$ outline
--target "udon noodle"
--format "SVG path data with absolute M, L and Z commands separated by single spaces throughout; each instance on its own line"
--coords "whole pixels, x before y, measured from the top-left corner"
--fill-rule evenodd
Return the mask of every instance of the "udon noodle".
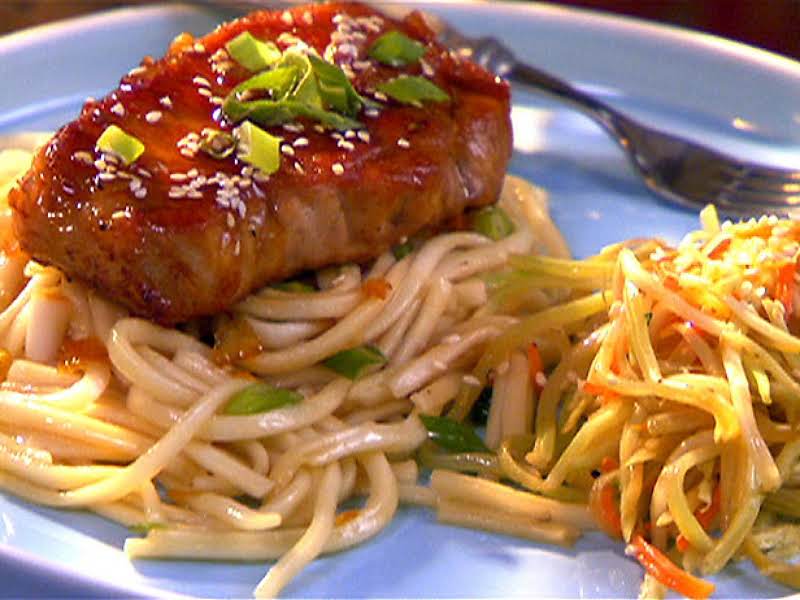
M 312 274 L 313 280 L 263 288 L 216 318 L 169 330 L 130 315 L 56 269 L 27 260 L 13 239 L 7 205 L 0 212 L 3 253 L 0 265 L 0 367 L 0 488 L 39 504 L 91 510 L 137 531 L 124 545 L 129 557 L 275 561 L 255 591 L 257 597 L 273 597 L 317 555 L 344 550 L 376 536 L 391 520 L 401 502 L 431 507 L 440 521 L 567 546 L 595 527 L 622 541 L 646 569 L 642 596 L 662 596 L 668 587 L 693 598 L 709 596 L 715 586 L 690 574 L 714 575 L 736 556 L 747 555 L 762 572 L 787 585 L 800 585 L 800 569 L 785 561 L 800 548 L 800 434 L 800 338 L 795 336 L 800 293 L 797 283 L 800 225 L 775 218 L 720 224 L 712 207 L 701 212 L 702 230 L 688 234 L 676 249 L 655 238 L 615 244 L 582 261 L 574 261 L 549 216 L 544 192 L 508 175 L 499 204 L 513 227 L 494 237 L 463 229 L 413 241 L 362 266 L 346 265 Z M 6 187 L 31 156 L 19 152 L 0 156 Z M 484 420 L 486 434 L 480 438 L 469 423 Z

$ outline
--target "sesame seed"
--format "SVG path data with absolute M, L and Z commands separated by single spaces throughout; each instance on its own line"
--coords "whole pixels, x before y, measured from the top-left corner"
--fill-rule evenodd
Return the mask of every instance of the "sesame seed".
M 240 182 L 239 187 L 244 189 L 249 188 L 252 184 L 252 179 L 248 178 L 243 178 Z
M 147 178 L 151 178 L 152 176 L 150 172 L 143 168 L 139 168 L 138 167 L 137 172 L 140 176 Z
M 475 386 L 480 386 L 481 384 L 480 380 L 476 377 L 475 376 L 470 374 L 467 374 L 463 376 L 462 380 L 465 384 Z
M 208 98 L 212 97 L 213 94 L 212 94 L 211 90 L 207 88 L 201 87 L 202 88 L 198 88 L 197 92 L 201 95 Z
M 269 181 L 269 176 L 265 174 L 261 171 L 260 170 L 256 170 L 253 174 L 253 178 L 256 182 L 263 183 L 264 183 Z
M 344 136 L 347 139 L 351 139 L 355 137 L 356 135 L 355 131 L 353 130 L 346 130 Z
M 98 178 L 103 181 L 110 181 L 115 179 L 116 175 L 112 173 L 106 172 L 102 172 L 98 174 Z
M 132 76 L 131 77 L 142 74 L 146 71 L 146 68 L 142 66 L 138 66 L 128 71 L 128 76 Z
M 372 65 L 371 61 L 365 60 L 357 60 L 352 62 L 352 66 L 355 70 L 359 70 L 359 71 L 368 69 Z
M 101 171 L 105 171 L 107 167 L 105 160 L 101 158 L 94 161 L 94 165 L 97 170 Z
M 73 159 L 83 163 L 91 165 L 93 162 L 92 154 L 87 151 L 77 151 L 72 154 Z
M 187 197 L 191 199 L 197 199 L 202 198 L 203 195 L 202 192 L 196 189 L 190 189 L 187 193 Z
M 210 97 L 210 102 L 213 104 L 220 106 L 224 104 L 224 99 L 218 96 L 214 96 Z
M 186 193 L 186 189 L 182 187 L 176 187 L 174 186 L 169 189 L 168 196 L 174 199 L 184 197 Z
M 205 47 L 202 43 L 196 42 L 193 46 L 194 51 L 198 53 L 200 53 L 205 52 L 206 48 Z
M 428 77 L 432 77 L 434 74 L 433 68 L 423 59 L 420 59 L 420 64 L 423 74 Z
M 354 150 L 355 147 L 353 143 L 346 140 L 340 140 L 337 144 L 338 147 L 350 151 Z
M 289 11 L 284 11 L 281 15 L 281 21 L 285 24 L 290 26 L 294 24 L 294 20 L 292 15 Z
M 148 123 L 152 124 L 156 123 L 161 119 L 162 115 L 161 111 L 150 111 L 145 115 L 145 119 Z
M 340 162 L 339 164 L 338 162 L 333 164 L 331 168 L 333 173 L 336 175 L 342 175 L 344 172 L 344 167 Z
M 305 173 L 304 169 L 301 164 L 297 161 L 295 161 L 294 164 L 294 168 L 298 173 L 303 174 Z
M 377 91 L 373 93 L 374 99 L 384 102 L 388 101 L 388 97 L 383 92 Z
M 292 145 L 295 147 L 303 147 L 308 146 L 309 142 L 309 140 L 305 137 L 299 137 L 294 141 Z
M 233 228 L 235 224 L 235 218 L 233 214 L 229 212 L 226 214 L 227 225 L 229 228 Z
M 411 144 L 408 140 L 404 138 L 401 138 L 397 140 L 397 145 L 401 147 L 402 148 L 407 149 L 409 148 Z
M 364 113 L 366 117 L 374 118 L 378 117 L 380 115 L 380 111 L 374 107 L 370 107 L 370 108 L 365 109 Z
M 240 248 L 241 250 L 240 244 L 240 240 L 237 240 L 234 247 L 234 251 L 233 252 L 235 256 L 238 256 L 240 253 Z
M 193 158 L 197 152 L 193 152 L 187 148 L 183 148 L 180 150 L 180 154 L 186 157 Z
M 171 173 L 170 176 L 170 180 L 172 181 L 179 182 L 183 182 L 187 180 L 187 175 L 183 173 Z
M 239 201 L 237 208 L 238 213 L 240 217 L 240 218 L 244 219 L 246 215 L 246 206 L 243 202 Z
M 337 25 L 341 23 L 345 18 L 345 14 L 338 13 L 332 18 L 332 22 Z
M 136 178 L 132 178 L 129 183 L 129 187 L 132 192 L 136 191 L 142 187 L 142 183 L 140 179 Z
M 295 152 L 292 146 L 288 145 L 282 145 L 281 148 L 281 152 L 285 155 L 293 157 L 295 154 Z
M 145 188 L 140 188 L 135 191 L 134 192 L 134 196 L 138 199 L 142 199 L 146 197 L 147 195 L 147 189 Z
M 198 176 L 199 173 L 197 169 L 196 168 L 192 168 L 187 172 L 187 176 L 190 178 L 194 178 Z
M 365 130 L 358 130 L 357 135 L 358 139 L 365 143 L 369 143 L 371 139 L 369 132 Z
M 204 87 L 211 87 L 211 83 L 205 78 L 201 76 L 195 76 L 192 80 L 192 82 L 196 85 Z
M 313 17 L 311 13 L 312 12 L 307 11 L 303 13 L 302 17 L 304 22 L 309 25 L 313 24 Z
M 325 132 L 325 128 L 321 125 L 317 124 L 316 123 L 313 127 L 314 130 L 319 133 L 323 133 Z
M 124 117 L 126 113 L 124 106 L 119 102 L 117 102 L 111 107 L 110 111 L 115 114 L 121 117 Z
M 304 126 L 299 123 L 287 123 L 282 125 L 282 128 L 287 131 L 295 133 L 300 133 L 304 131 Z

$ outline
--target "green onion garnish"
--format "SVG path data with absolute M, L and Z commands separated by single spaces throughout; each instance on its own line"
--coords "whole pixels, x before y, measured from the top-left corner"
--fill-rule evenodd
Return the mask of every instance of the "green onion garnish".
M 354 380 L 368 367 L 372 365 L 380 365 L 385 364 L 387 360 L 380 350 L 372 346 L 362 346 L 342 351 L 332 356 L 323 362 L 324 366 L 329 368 L 341 375 L 349 379 Z
M 502 239 L 514 232 L 514 225 L 506 213 L 499 207 L 493 206 L 484 208 L 476 213 L 473 218 L 473 227 L 475 231 L 495 241 Z
M 315 76 L 320 97 L 328 110 L 332 110 L 345 116 L 354 117 L 362 107 L 361 99 L 344 73 L 338 66 L 323 60 L 313 55 L 307 55 Z
M 483 441 L 472 428 L 446 417 L 424 415 L 420 415 L 420 419 L 428 430 L 429 438 L 444 449 L 453 452 L 490 452 Z
M 384 64 L 396 67 L 408 65 L 417 62 L 424 54 L 426 50 L 424 45 L 398 31 L 394 30 L 384 34 L 377 39 L 369 50 L 369 56 Z
M 446 102 L 450 100 L 449 95 L 426 78 L 417 76 L 402 75 L 377 86 L 377 89 L 400 103 L 417 105 L 425 101 L 438 102 Z
M 235 393 L 224 409 L 224 413 L 228 415 L 251 415 L 265 412 L 285 406 L 299 403 L 304 397 L 297 392 L 271 386 L 264 383 L 255 383 Z
M 280 148 L 281 138 L 272 135 L 246 120 L 236 131 L 238 142 L 238 151 L 237 155 L 239 159 L 257 168 L 268 175 L 277 171 L 280 165 Z
M 144 144 L 137 138 L 127 133 L 116 125 L 109 125 L 96 141 L 96 148 L 102 152 L 115 155 L 120 158 L 125 165 L 129 165 L 137 160 L 145 150 Z
M 158 522 L 143 522 L 141 523 L 134 524 L 129 527 L 129 529 L 131 532 L 143 535 L 147 534 L 153 530 L 163 529 L 168 528 L 166 524 Z
M 243 92 L 257 90 L 267 92 L 272 100 L 279 100 L 283 99 L 291 92 L 297 81 L 300 73 L 296 67 L 290 66 L 285 67 L 277 67 L 271 70 L 259 73 L 248 79 L 235 87 L 233 91 L 238 99 Z
M 314 287 L 306 283 L 299 281 L 294 280 L 290 281 L 287 281 L 274 284 L 270 287 L 274 289 L 286 292 L 295 293 L 311 293 L 317 291 Z
M 231 57 L 237 62 L 250 71 L 259 71 L 267 68 L 272 65 L 280 59 L 281 53 L 277 46 L 271 42 L 264 42 L 254 37 L 248 32 L 244 32 L 226 44 L 226 48 Z
M 230 133 L 218 130 L 210 129 L 204 129 L 202 133 L 202 138 L 199 145 L 200 149 L 214 158 L 219 159 L 225 158 L 233 153 L 236 148 L 236 143 L 234 138 Z
M 296 121 L 300 117 L 308 118 L 319 123 L 323 126 L 342 131 L 364 127 L 359 121 L 304 103 L 292 100 L 283 100 L 279 101 L 263 100 L 248 102 L 241 102 L 229 96 L 222 108 L 228 117 L 235 122 L 247 119 L 265 127 L 275 126 Z
M 401 260 L 413 252 L 414 249 L 414 245 L 410 240 L 403 243 L 396 245 L 392 248 L 392 252 L 394 256 L 397 260 Z

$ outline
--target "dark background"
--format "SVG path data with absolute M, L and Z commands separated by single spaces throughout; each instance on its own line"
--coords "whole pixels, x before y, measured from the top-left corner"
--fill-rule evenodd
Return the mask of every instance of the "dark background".
M 741 41 L 800 60 L 800 0 L 555 0 L 551 3 L 589 8 L 648 19 L 712 33 Z M 132 0 L 125 2 L 113 0 L 0 0 L 0 34 L 62 18 L 87 13 L 125 4 L 151 4 L 153 0 Z

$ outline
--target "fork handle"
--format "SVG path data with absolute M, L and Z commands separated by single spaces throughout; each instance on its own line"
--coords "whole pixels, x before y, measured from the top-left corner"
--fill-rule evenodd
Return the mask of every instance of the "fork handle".
M 516 60 L 507 65 L 503 76 L 515 83 L 528 87 L 537 92 L 543 92 L 557 99 L 568 103 L 599 122 L 607 128 L 614 129 L 614 121 L 619 115 L 614 109 L 565 81 L 546 72 Z

